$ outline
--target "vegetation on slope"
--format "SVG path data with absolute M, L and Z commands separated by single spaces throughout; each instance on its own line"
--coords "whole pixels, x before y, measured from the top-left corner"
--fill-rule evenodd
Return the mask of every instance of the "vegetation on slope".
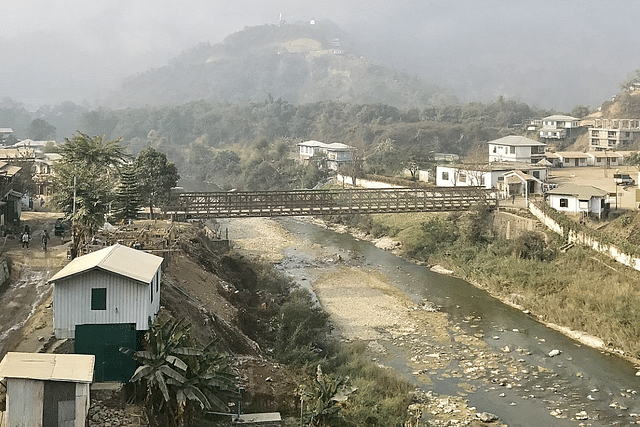
M 565 252 L 559 250 L 565 243 L 562 237 L 551 233 L 528 232 L 511 241 L 504 240 L 493 233 L 485 213 L 480 210 L 466 214 L 394 214 L 374 215 L 366 219 L 362 216 L 352 219 L 352 224 L 378 235 L 384 234 L 403 240 L 403 249 L 406 256 L 432 264 L 439 264 L 454 270 L 457 275 L 480 285 L 501 299 L 516 304 L 537 314 L 541 320 L 583 331 L 600 338 L 609 346 L 622 351 L 630 357 L 640 358 L 640 309 L 640 272 L 615 262 L 588 249 L 577 246 Z M 630 236 L 634 236 L 640 222 L 640 215 L 628 213 L 607 225 L 607 233 L 612 233 L 623 243 Z

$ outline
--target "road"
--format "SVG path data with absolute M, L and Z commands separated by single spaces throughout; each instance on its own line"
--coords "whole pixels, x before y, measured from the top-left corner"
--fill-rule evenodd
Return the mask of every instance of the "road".
M 11 276 L 8 282 L 3 285 L 0 295 L 0 360 L 7 351 L 19 349 L 23 351 L 36 351 L 48 340 L 52 333 L 51 315 L 45 316 L 47 310 L 51 310 L 51 287 L 46 281 L 66 263 L 66 246 L 62 245 L 61 239 L 53 235 L 53 226 L 59 214 L 47 212 L 22 212 L 22 225 L 27 224 L 32 231 L 32 239 L 28 249 L 21 247 L 18 237 L 9 235 L 5 240 L 2 253 L 9 261 Z M 45 226 L 52 237 L 46 254 L 42 249 L 40 239 Z

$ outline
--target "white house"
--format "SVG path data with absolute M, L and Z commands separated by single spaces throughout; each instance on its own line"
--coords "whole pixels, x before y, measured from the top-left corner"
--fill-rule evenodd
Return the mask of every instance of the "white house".
M 580 119 L 571 116 L 561 115 L 552 115 L 542 119 L 542 127 L 539 132 L 540 138 L 551 139 L 563 139 L 569 134 L 571 129 L 580 127 Z
M 334 143 L 328 144 L 314 140 L 310 140 L 296 144 L 299 146 L 299 156 L 302 161 L 306 161 L 315 156 L 324 156 L 326 159 L 328 168 L 334 170 L 338 170 L 340 165 L 352 163 L 353 157 L 353 152 L 354 148 L 345 144 L 339 143 Z
M 505 161 L 531 163 L 536 163 L 544 158 L 546 144 L 521 136 L 515 136 L 511 135 L 488 142 L 489 148 L 489 162 Z
M 569 184 L 565 184 L 553 189 L 547 191 L 548 202 L 551 207 L 559 211 L 573 213 L 596 214 L 599 218 L 606 209 L 606 202 L 608 195 L 607 191 L 592 186 Z
M 96 355 L 95 378 L 97 382 L 108 381 L 128 381 L 137 367 L 133 359 L 119 351 L 120 347 L 138 350 L 144 333 L 156 318 L 160 305 L 160 286 L 162 258 L 139 250 L 117 244 L 77 258 L 73 260 L 48 281 L 54 285 L 53 298 L 53 313 L 54 333 L 57 338 L 74 338 L 74 353 Z
M 541 182 L 546 182 L 548 174 L 548 167 L 544 165 L 516 162 L 490 162 L 482 164 L 468 164 L 444 165 L 436 167 L 436 185 L 444 187 L 463 186 L 479 186 L 489 189 L 494 188 L 499 188 L 504 175 L 511 171 L 517 170 L 522 172 Z
M 6 422 L 5 426 L 49 426 L 84 427 L 90 405 L 90 387 L 94 374 L 94 355 L 35 353 L 26 353 L 8 352 L 0 363 L 0 378 L 6 378 Z
M 589 161 L 591 158 L 587 153 L 578 151 L 563 151 L 554 153 L 558 160 L 560 167 L 582 167 L 589 166 Z
M 591 166 L 602 167 L 616 167 L 622 165 L 624 162 L 624 158 L 623 154 L 616 152 L 605 150 L 600 151 L 589 151 L 585 153 L 590 157 L 587 159 L 587 163 Z
M 34 171 L 33 180 L 36 185 L 36 194 L 45 195 L 50 195 L 50 190 L 49 188 L 53 180 L 55 163 L 59 161 L 62 157 L 59 153 L 38 153 L 34 162 Z
M 54 323 L 54 333 L 57 338 L 74 338 L 76 326 L 91 324 L 135 324 L 135 331 L 147 330 L 157 315 L 160 305 L 160 282 L 162 258 L 139 250 L 117 244 L 74 259 L 48 281 L 54 284 L 53 309 Z

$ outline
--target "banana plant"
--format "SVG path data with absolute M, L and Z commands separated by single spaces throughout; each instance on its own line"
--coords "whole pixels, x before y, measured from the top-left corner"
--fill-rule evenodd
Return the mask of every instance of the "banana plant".
M 157 425 L 168 425 L 181 426 L 188 425 L 192 420 L 208 411 L 229 412 L 228 402 L 237 397 L 236 378 L 232 373 L 225 354 L 216 351 L 218 341 L 214 341 L 203 348 L 198 348 L 190 334 L 190 325 L 183 320 L 169 320 L 162 324 L 153 325 L 146 335 L 146 350 L 136 351 L 124 348 L 120 350 L 130 356 L 140 364 L 129 381 L 144 384 L 146 388 L 145 406 L 149 417 Z

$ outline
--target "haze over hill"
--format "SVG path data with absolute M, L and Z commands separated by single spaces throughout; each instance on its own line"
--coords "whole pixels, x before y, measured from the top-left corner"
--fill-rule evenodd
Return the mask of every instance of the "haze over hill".
M 314 22 L 308 23 L 287 24 L 250 27 L 227 37 L 223 43 L 212 46 L 205 42 L 169 61 L 169 65 L 128 78 L 118 91 L 112 92 L 105 102 L 107 106 L 118 108 L 151 105 L 170 105 L 203 99 L 212 102 L 229 102 L 236 103 L 261 102 L 267 99 L 279 99 L 294 104 L 301 104 L 327 100 L 336 100 L 348 103 L 363 104 L 381 103 L 399 106 L 424 106 L 458 103 L 455 98 L 442 89 L 427 85 L 419 79 L 370 62 L 358 52 L 349 36 L 332 22 Z
M 190 0 L 184 3 L 154 2 L 146 0 L 89 2 L 77 0 L 56 4 L 42 0 L 28 0 L 4 5 L 5 17 L 0 33 L 0 50 L 3 60 L 0 82 L 0 95 L 36 106 L 70 100 L 80 104 L 84 100 L 95 106 L 126 77 L 164 66 L 170 59 L 203 43 L 214 45 L 245 27 L 277 23 L 280 12 L 287 22 L 333 21 L 345 31 L 358 47 L 358 52 L 368 60 L 422 79 L 426 84 L 450 88 L 462 102 L 491 100 L 501 95 L 544 108 L 566 111 L 579 104 L 596 106 L 616 93 L 620 84 L 640 64 L 637 19 L 640 3 L 633 0 L 602 2 L 594 0 L 560 2 L 540 0 L 534 2 L 489 0 L 481 2 L 465 0 L 455 2 L 403 0 L 394 3 L 356 0 L 302 3 L 290 0 L 276 0 L 267 4 L 254 0 L 244 0 L 223 5 L 199 0 Z

